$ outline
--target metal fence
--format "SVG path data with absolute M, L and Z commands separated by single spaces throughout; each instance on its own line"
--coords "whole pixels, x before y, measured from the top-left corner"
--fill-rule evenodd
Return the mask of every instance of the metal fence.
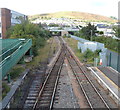
M 103 50 L 105 48 L 103 43 L 101 43 L 93 41 L 86 40 L 82 38 L 75 36 L 71 35 L 71 39 L 72 38 L 79 41 L 78 44 L 78 49 L 81 49 L 82 54 L 83 53 L 88 49 L 89 49 L 94 52 L 96 50 Z
M 116 70 L 120 72 L 120 54 L 117 53 L 109 50 L 107 48 L 106 58 L 107 56 L 107 66 L 111 66 L 112 67 Z
M 100 59 L 102 59 L 102 65 L 100 66 L 109 66 L 113 68 L 119 72 L 120 72 L 120 54 L 119 54 L 116 52 L 114 52 L 108 49 L 105 49 L 105 51 L 103 51 L 98 55 L 100 55 Z

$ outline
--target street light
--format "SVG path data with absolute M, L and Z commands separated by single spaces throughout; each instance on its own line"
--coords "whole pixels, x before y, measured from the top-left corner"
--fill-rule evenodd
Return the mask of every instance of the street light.
M 92 35 L 93 31 L 91 29 L 91 42 L 92 40 Z

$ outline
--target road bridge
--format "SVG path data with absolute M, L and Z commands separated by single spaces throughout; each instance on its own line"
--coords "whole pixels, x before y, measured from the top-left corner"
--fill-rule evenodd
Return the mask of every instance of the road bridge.
M 54 36 L 54 33 L 59 33 L 57 35 L 60 35 L 63 36 L 65 33 L 67 36 L 68 34 L 73 34 L 75 32 L 79 31 L 80 29 L 79 28 L 72 28 L 72 27 L 48 27 L 48 30 L 53 33 Z M 55 35 L 56 35 L 56 34 Z

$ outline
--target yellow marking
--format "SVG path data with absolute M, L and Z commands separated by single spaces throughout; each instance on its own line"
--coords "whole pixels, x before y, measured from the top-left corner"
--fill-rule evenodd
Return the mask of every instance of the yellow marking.
M 106 79 L 110 81 L 110 83 L 112 83 L 116 88 L 120 90 L 120 88 L 117 86 L 119 85 L 117 85 L 110 79 L 101 71 L 96 67 L 95 67 Z

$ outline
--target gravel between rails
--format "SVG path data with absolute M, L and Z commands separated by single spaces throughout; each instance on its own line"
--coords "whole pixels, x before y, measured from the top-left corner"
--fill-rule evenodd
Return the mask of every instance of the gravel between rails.
M 55 99 L 54 103 L 53 108 L 72 108 L 70 109 L 75 108 L 79 108 L 78 102 L 73 90 L 71 83 L 70 78 L 67 71 L 65 62 L 63 65 L 62 71 L 61 71 L 59 80 L 56 93 L 55 98 Z

